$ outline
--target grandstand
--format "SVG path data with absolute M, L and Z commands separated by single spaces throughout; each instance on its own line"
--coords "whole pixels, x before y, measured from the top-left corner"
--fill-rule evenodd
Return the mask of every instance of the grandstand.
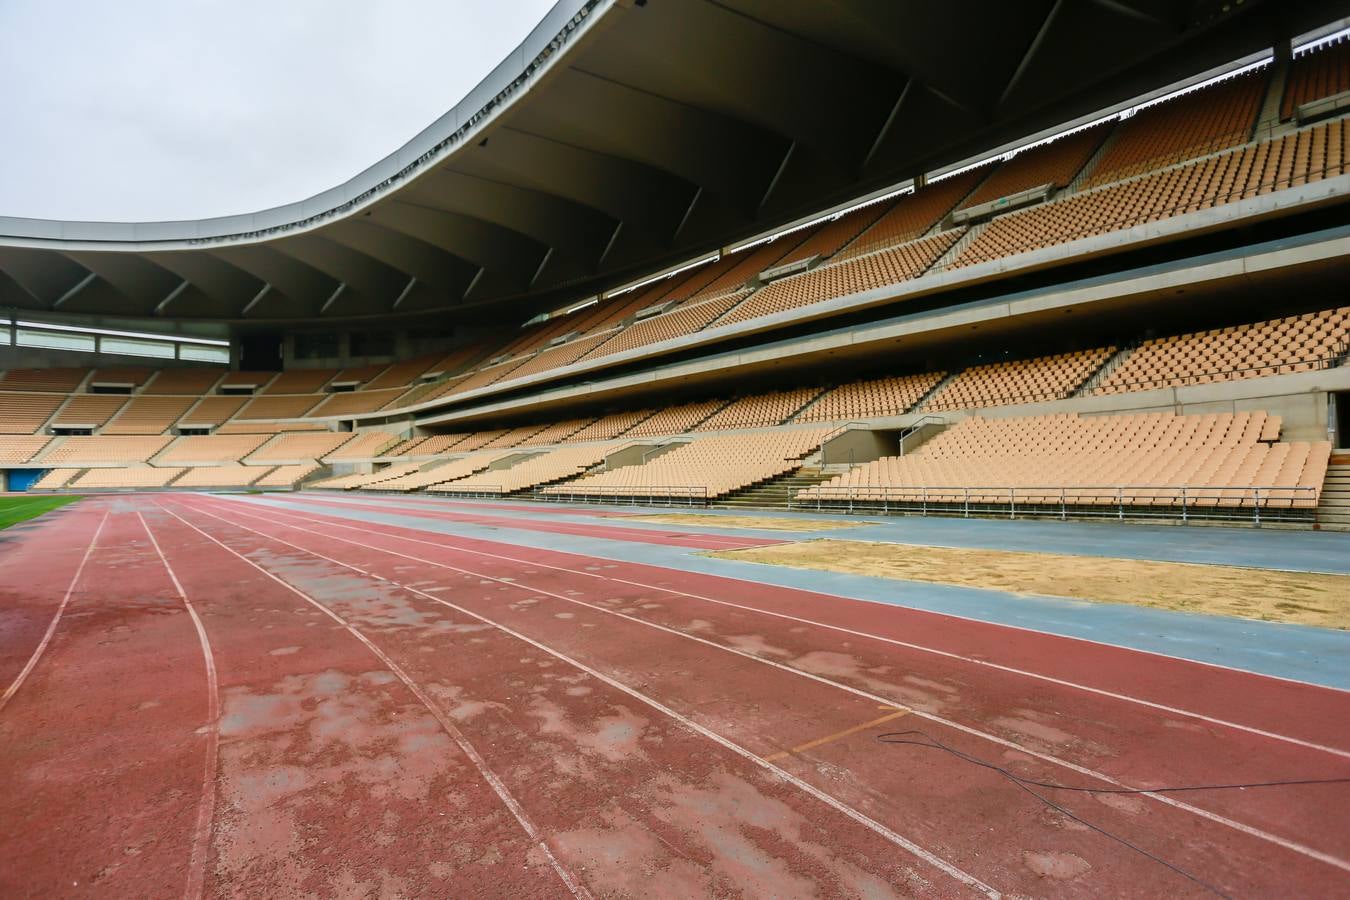
M 62 894 L 75 879 L 121 896 L 217 894 L 615 896 L 777 896 L 1334 895 L 1343 887 L 1350 816 L 1324 756 L 1348 757 L 1344 534 L 1350 531 L 1350 2 L 947 4 L 563 1 L 473 93 L 392 155 L 317 197 L 243 215 L 183 222 L 0 222 L 0 489 L 30 504 L 81 499 L 3 534 L 0 563 L 15 574 L 0 601 L 3 735 L 0 796 L 37 771 L 44 790 L 13 804 L 14 827 L 0 830 L 0 890 L 16 896 Z M 97 780 L 82 771 L 118 751 L 115 736 L 139 758 Z M 84 810 L 87 825 L 43 823 L 66 808 Z

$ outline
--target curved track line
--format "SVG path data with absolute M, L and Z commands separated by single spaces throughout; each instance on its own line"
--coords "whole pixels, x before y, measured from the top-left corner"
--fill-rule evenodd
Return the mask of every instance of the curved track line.
M 188 879 L 184 894 L 185 899 L 198 898 L 204 894 L 205 870 L 209 854 L 211 833 L 214 817 L 219 738 L 219 696 L 217 671 L 211 646 L 202 621 L 144 517 L 138 510 L 137 515 L 151 543 L 164 566 L 194 625 L 203 654 L 208 692 L 207 735 L 202 788 L 191 854 Z
M 426 708 L 472 762 L 529 837 L 542 852 L 572 895 L 580 900 L 591 900 L 592 896 L 556 858 L 516 800 L 463 734 L 441 711 L 412 679 L 390 657 L 345 619 L 299 589 L 280 578 L 187 520 L 155 501 L 158 506 L 183 523 L 315 607 L 341 625 L 354 637 L 369 649 L 392 673 L 396 675 Z
M 734 742 L 710 730 L 660 702 L 566 655 L 487 617 L 428 593 L 311 550 L 229 520 L 205 510 L 193 508 L 198 512 L 230 525 L 293 548 L 304 553 L 390 584 L 496 628 L 508 635 L 528 644 L 655 709 L 695 733 L 712 741 L 760 767 L 966 885 L 991 898 L 1002 897 L 1000 892 L 879 822 Z M 506 584 L 512 584 L 499 579 L 491 579 Z
M 1350 751 L 1152 701 L 1047 675 L 939 649 L 814 620 L 680 590 L 597 573 L 448 544 L 385 533 L 388 537 L 526 565 L 539 569 L 549 569 L 670 594 L 822 628 L 992 669 L 1122 701 L 1232 729 L 1350 759 Z M 1070 636 L 1051 635 L 1072 641 L 1081 641 L 1115 649 L 1152 655 L 1219 669 L 1253 677 L 1269 678 L 1326 690 L 1340 689 L 1192 660 Z M 371 526 L 384 523 L 370 523 L 360 528 L 333 521 L 308 518 L 291 510 L 268 506 L 268 508 L 308 521 L 354 530 L 366 530 Z M 1012 626 L 944 613 L 929 613 L 936 615 L 1037 634 L 1050 634 L 1016 626 Z M 733 576 L 713 575 L 732 581 L 742 580 Z M 401 528 L 407 526 L 383 526 Z
M 40 642 L 21 671 L 0 698 L 0 713 L 4 710 L 7 704 L 20 688 L 37 663 L 52 639 L 57 626 L 69 601 L 109 516 L 106 510 L 73 576 L 71 581 Z
M 493 581 L 532 593 L 542 594 L 612 615 L 693 641 L 886 705 L 905 709 L 913 715 L 1025 754 L 1115 786 L 1134 790 L 1138 788 L 1104 773 L 1028 747 L 970 726 L 910 707 L 898 701 L 752 654 L 662 625 L 646 621 L 541 588 L 381 548 L 283 523 L 275 523 L 329 539 L 355 544 L 369 549 Z M 1144 791 L 1143 796 L 1345 871 L 1350 871 L 1350 862 L 1315 849 L 1163 794 Z M 250 531 L 254 530 L 199 509 L 205 514 Z M 312 555 L 327 559 L 314 551 L 304 550 Z M 416 593 L 416 589 L 398 585 Z

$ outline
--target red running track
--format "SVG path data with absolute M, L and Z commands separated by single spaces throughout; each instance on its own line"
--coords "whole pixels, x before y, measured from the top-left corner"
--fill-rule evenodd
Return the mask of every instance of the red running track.
M 198 610 L 220 675 L 220 750 L 203 883 L 207 893 L 504 893 L 516 896 L 678 894 L 945 896 L 999 892 L 1029 895 L 1332 895 L 1345 884 L 1350 828 L 1344 784 L 1140 795 L 1039 791 L 1060 807 L 1048 807 L 999 774 L 937 750 L 877 743 L 880 731 L 918 729 L 957 750 L 1040 781 L 1108 788 L 1345 776 L 1350 745 L 1344 693 L 1039 634 L 762 585 L 338 518 L 316 504 L 314 513 L 179 495 L 84 503 L 26 537 L 47 551 L 88 538 L 106 509 L 109 556 L 95 548 L 84 577 L 101 586 L 110 574 L 159 598 L 144 610 L 114 591 L 76 592 L 46 654 L 0 716 L 0 746 L 24 748 L 17 762 L 0 752 L 0 797 L 31 794 L 31 828 L 41 833 L 49 805 L 116 823 L 118 832 L 66 830 L 59 855 L 4 824 L 0 861 L 28 860 L 26 867 L 0 866 L 4 893 L 49 893 L 71 874 L 90 876 L 121 862 L 94 890 L 138 893 L 190 882 L 192 822 L 202 806 L 202 727 L 209 736 L 202 653 L 169 571 Z M 155 741 L 127 733 L 147 777 L 82 808 L 61 784 L 94 770 L 98 760 L 69 752 L 70 742 L 136 728 L 130 709 L 150 693 L 168 706 Z M 99 696 L 107 710 L 84 705 L 91 684 L 62 679 L 84 657 L 51 655 L 68 646 L 117 669 Z M 130 647 L 103 646 L 99 622 L 74 616 L 82 603 L 117 610 L 138 638 Z M 55 607 L 81 554 L 65 551 L 52 569 L 33 607 Z M 126 861 L 122 844 L 158 851 L 157 882 Z M 171 650 L 156 678 L 137 675 L 148 646 Z M 162 562 L 131 527 L 138 511 L 164 551 Z M 142 795 L 168 798 L 153 816 L 140 815 Z M 121 772 L 118 747 L 104 747 L 104 767 Z M 3 677 L 15 669 L 6 631 Z

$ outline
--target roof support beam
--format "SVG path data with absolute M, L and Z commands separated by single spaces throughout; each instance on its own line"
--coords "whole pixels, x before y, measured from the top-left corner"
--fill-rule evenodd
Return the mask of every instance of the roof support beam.
M 408 282 L 391 306 L 391 310 L 397 309 L 410 293 L 417 283 L 417 277 L 410 277 Z
M 190 286 L 190 282 L 185 279 L 168 294 L 153 310 L 153 315 L 162 315 L 165 309 Z
M 346 282 L 341 282 L 320 308 L 319 314 L 323 315 L 342 294 L 345 290 L 347 286 Z
M 270 290 L 272 286 L 270 283 L 264 283 L 263 287 L 257 293 L 244 307 L 239 314 L 241 318 L 246 317 L 251 310 L 257 305 Z
M 757 209 L 762 209 L 768 201 L 770 196 L 779 183 L 792 157 L 797 146 L 797 141 L 793 140 L 788 146 L 786 151 L 767 187 L 760 199 Z
M 994 105 L 994 110 L 998 110 L 1011 94 L 1018 84 L 1039 50 L 1064 4 L 1064 0 L 1056 0 L 1043 21 L 1040 27 Z
M 861 164 L 860 169 L 865 169 L 877 152 L 890 131 L 903 104 L 909 96 L 916 80 L 911 76 L 904 85 L 890 111 L 879 130 Z
M 58 308 L 71 299 L 97 278 L 96 274 L 92 272 L 90 273 L 51 304 L 53 309 Z

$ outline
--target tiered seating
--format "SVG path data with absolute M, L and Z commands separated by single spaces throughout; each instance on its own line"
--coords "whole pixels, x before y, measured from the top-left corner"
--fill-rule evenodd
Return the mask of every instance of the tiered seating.
M 558 346 L 546 349 L 519 365 L 510 375 L 508 380 L 518 379 L 571 364 L 611 337 L 614 332 L 605 332 L 580 338 Z
M 162 369 L 141 391 L 145 394 L 162 394 L 199 396 L 208 394 L 225 372 L 221 369 L 199 368 L 184 368 L 180 369 Z
M 405 474 L 397 478 L 384 480 L 368 486 L 373 490 L 402 492 L 429 488 L 465 477 L 485 469 L 491 464 L 506 456 L 511 455 L 511 451 L 496 450 L 474 453 L 421 471 Z
M 349 432 L 324 432 L 282 434 L 273 438 L 248 457 L 247 464 L 254 465 L 270 463 L 282 464 L 313 460 L 318 460 L 332 453 L 354 436 Z
M 97 385 L 137 388 L 149 381 L 157 370 L 146 367 L 119 367 L 109 368 L 105 367 L 95 370 L 90 377 L 88 383 L 90 387 Z
M 333 369 L 299 369 L 281 372 L 265 387 L 258 392 L 270 395 L 277 394 L 316 394 L 338 373 Z
M 381 363 L 361 366 L 344 368 L 335 375 L 331 381 L 335 384 L 346 384 L 355 383 L 361 385 L 365 385 L 378 377 L 388 368 L 388 364 Z
M 65 400 L 64 395 L 53 393 L 34 393 L 0 392 L 0 434 L 33 434 L 39 431 L 51 416 Z
M 794 276 L 773 281 L 717 322 L 718 326 L 727 325 L 917 278 L 950 249 L 964 229 L 954 229 L 864 256 L 856 256 Z
M 985 407 L 1060 399 L 1067 398 L 1115 353 L 1114 346 L 1059 355 L 995 363 L 968 368 L 957 375 L 923 405 L 926 410 L 936 411 Z
M 307 413 L 307 417 L 319 417 L 349 415 L 379 411 L 396 400 L 406 392 L 401 388 L 379 390 L 361 390 L 331 394 L 317 406 Z
M 1283 488 L 1262 494 L 1261 505 L 1312 508 L 1325 476 L 1330 444 L 1261 442 L 1273 430 L 1265 412 L 1177 416 L 1170 413 L 1088 417 L 1072 414 L 1006 419 L 968 418 L 903 457 L 887 457 L 858 467 L 824 484 L 799 492 L 803 501 L 841 499 L 966 503 L 1007 503 L 1013 498 L 1007 488 L 1017 488 L 1016 503 L 1060 504 L 1062 495 L 1068 504 L 1181 505 L 1184 486 L 1187 505 L 1248 505 L 1256 502 L 1255 488 Z
M 122 411 L 100 430 L 102 434 L 145 435 L 161 434 L 170 428 L 197 400 L 193 397 L 139 395 L 132 398 Z
M 854 382 L 842 385 L 828 391 L 793 419 L 799 422 L 820 422 L 899 415 L 909 410 L 946 375 L 942 372 L 935 372 Z
M 90 436 L 72 436 L 61 438 L 56 446 L 44 454 L 41 461 L 43 465 L 50 465 L 82 467 L 92 465 L 127 465 L 145 462 L 158 453 L 170 442 L 171 438 L 164 436 L 120 436 L 94 435 Z
M 800 467 L 802 458 L 817 448 L 827 432 L 820 429 L 789 430 L 697 437 L 679 448 L 654 457 L 644 464 L 627 466 L 586 476 L 567 483 L 544 488 L 544 493 L 601 496 L 658 496 L 696 500 L 720 496 Z
M 1028 149 L 1001 163 L 993 172 L 960 206 L 964 208 L 992 201 L 1047 184 L 1059 189 L 1070 183 L 1106 138 L 1110 126 L 1100 125 L 1059 138 L 1053 142 Z
M 481 444 L 480 449 L 493 449 L 514 447 L 523 441 L 538 433 L 544 427 L 538 423 L 514 428 L 507 430 L 490 440 Z
M 582 474 L 586 470 L 604 461 L 606 455 L 617 446 L 611 442 L 559 448 L 522 461 L 503 469 L 483 471 L 433 488 L 438 493 L 497 493 L 508 494 Z
M 699 331 L 740 302 L 747 292 L 742 290 L 719 297 L 692 302 L 660 315 L 638 321 L 616 333 L 587 355 L 585 359 L 593 359 L 611 355 L 661 341 L 682 337 Z
M 639 423 L 653 415 L 653 409 L 619 412 L 607 414 L 569 437 L 569 442 L 578 442 L 610 439 L 625 433 Z
M 813 387 L 771 392 L 743 397 L 733 401 L 692 429 L 696 432 L 777 425 L 782 423 L 821 393 L 821 388 Z
M 431 392 L 421 398 L 424 401 L 441 397 L 462 394 L 485 387 L 505 378 L 524 363 L 525 359 L 517 358 L 477 370 L 465 376 L 445 382 L 440 390 Z
M 372 379 L 363 386 L 362 390 L 375 390 L 406 386 L 414 382 L 417 378 L 430 370 L 439 361 L 433 356 L 424 356 L 390 365 L 384 372 Z
M 238 462 L 269 439 L 269 435 L 232 435 L 212 434 L 181 437 L 174 441 L 156 460 L 157 465 L 194 465 Z
M 165 487 L 184 471 L 180 468 L 128 467 L 124 468 L 98 468 L 90 469 L 67 486 L 73 490 L 100 489 L 149 489 Z
M 726 401 L 718 399 L 687 404 L 662 410 L 624 433 L 626 438 L 673 435 L 688 431 L 724 406 Z
M 245 396 L 233 396 L 211 395 L 203 398 L 197 405 L 186 412 L 179 421 L 179 426 L 212 426 L 221 424 L 236 414 L 249 398 Z
M 1337 120 L 1178 167 L 997 217 L 961 252 L 952 266 L 966 266 L 1130 227 L 1343 174 L 1345 167 L 1344 149 L 1350 142 L 1350 119 Z
M 595 421 L 594 416 L 585 418 L 569 419 L 546 426 L 539 432 L 520 442 L 519 447 L 542 446 L 556 444 L 568 439 L 587 426 Z
M 381 430 L 358 433 L 335 451 L 323 457 L 323 461 L 330 462 L 378 457 L 383 451 L 398 443 L 396 435 Z
M 76 468 L 58 468 L 49 470 L 30 486 L 30 490 L 56 490 L 65 487 L 70 480 L 82 470 Z
M 1105 377 L 1092 393 L 1109 394 L 1185 385 L 1215 383 L 1283 373 L 1309 371 L 1329 365 L 1345 352 L 1350 336 L 1350 306 L 1333 310 L 1146 341 Z
M 217 388 L 222 389 L 229 387 L 254 387 L 256 392 L 263 392 L 279 373 L 269 372 L 241 370 L 228 372 L 223 376 Z
M 253 488 L 273 488 L 288 489 L 293 488 L 301 481 L 320 467 L 314 464 L 279 465 L 252 484 Z
M 785 236 L 782 240 L 790 241 L 798 238 L 800 242 L 774 265 L 780 266 L 817 256 L 828 259 L 856 238 L 894 206 L 896 201 L 892 200 L 874 202 L 827 221 L 807 230 L 805 236 L 799 239 L 797 235 Z
M 172 486 L 176 488 L 241 488 L 248 487 L 270 472 L 270 468 L 264 467 L 235 465 L 190 467 L 183 470 L 183 474 L 173 482 Z
M 478 432 L 465 436 L 455 447 L 455 452 L 478 450 L 502 437 L 508 433 L 509 429 L 498 429 L 484 432 Z M 419 455 L 424 455 L 422 448 L 419 448 Z
M 425 462 L 410 462 L 391 465 L 372 472 L 360 472 L 318 480 L 310 483 L 309 487 L 320 489 L 339 489 L 344 490 L 368 487 L 382 481 L 395 479 L 402 476 L 418 472 Z
M 75 394 L 52 420 L 52 426 L 74 426 L 78 425 L 101 426 L 128 402 L 128 397 L 124 395 L 84 394 Z
M 237 420 L 222 424 L 214 432 L 218 434 L 276 434 L 290 432 L 324 432 L 328 430 L 325 424 L 320 422 L 295 422 L 241 421 Z
M 1119 124 L 1112 146 L 1106 150 L 1088 179 L 1087 186 L 1104 184 L 1238 145 L 1249 140 L 1262 101 L 1268 74 L 1263 70 L 1234 77 L 1178 98 L 1146 108 Z
M 293 395 L 276 394 L 252 397 L 237 415 L 237 419 L 272 419 L 295 418 L 303 416 L 323 399 L 322 395 L 310 394 Z
M 925 235 L 950 213 L 990 172 L 986 166 L 931 183 L 910 194 L 900 197 L 890 209 L 856 239 L 836 255 L 839 259 L 853 257 L 913 241 Z
M 1281 109 L 1281 119 L 1290 119 L 1300 105 L 1350 90 L 1350 40 L 1343 38 L 1334 43 L 1296 57 L 1292 63 L 1287 78 Z
M 432 456 L 442 454 L 461 444 L 473 435 L 462 433 L 436 435 L 411 439 L 403 445 L 397 446 L 386 452 L 385 456 Z
M 724 256 L 717 263 L 699 271 L 701 278 L 691 281 L 689 286 L 696 288 L 688 296 L 683 298 L 683 305 L 705 299 L 722 296 L 739 291 L 746 287 L 747 283 L 765 269 L 776 265 L 791 247 L 791 242 L 774 241 Z M 682 297 L 683 289 L 670 293 L 670 298 Z
M 431 364 L 423 374 L 429 374 L 454 375 L 464 370 L 475 361 L 483 357 L 486 348 L 493 345 L 492 337 L 485 336 L 480 339 L 453 350 Z
M 89 374 L 89 370 L 85 368 L 67 368 L 55 367 L 40 369 L 9 369 L 0 376 L 0 391 L 29 391 L 71 393 L 78 389 Z
M 25 463 L 38 454 L 48 444 L 50 439 L 46 436 L 32 435 L 23 435 L 19 436 L 0 436 L 0 465 L 15 465 Z

